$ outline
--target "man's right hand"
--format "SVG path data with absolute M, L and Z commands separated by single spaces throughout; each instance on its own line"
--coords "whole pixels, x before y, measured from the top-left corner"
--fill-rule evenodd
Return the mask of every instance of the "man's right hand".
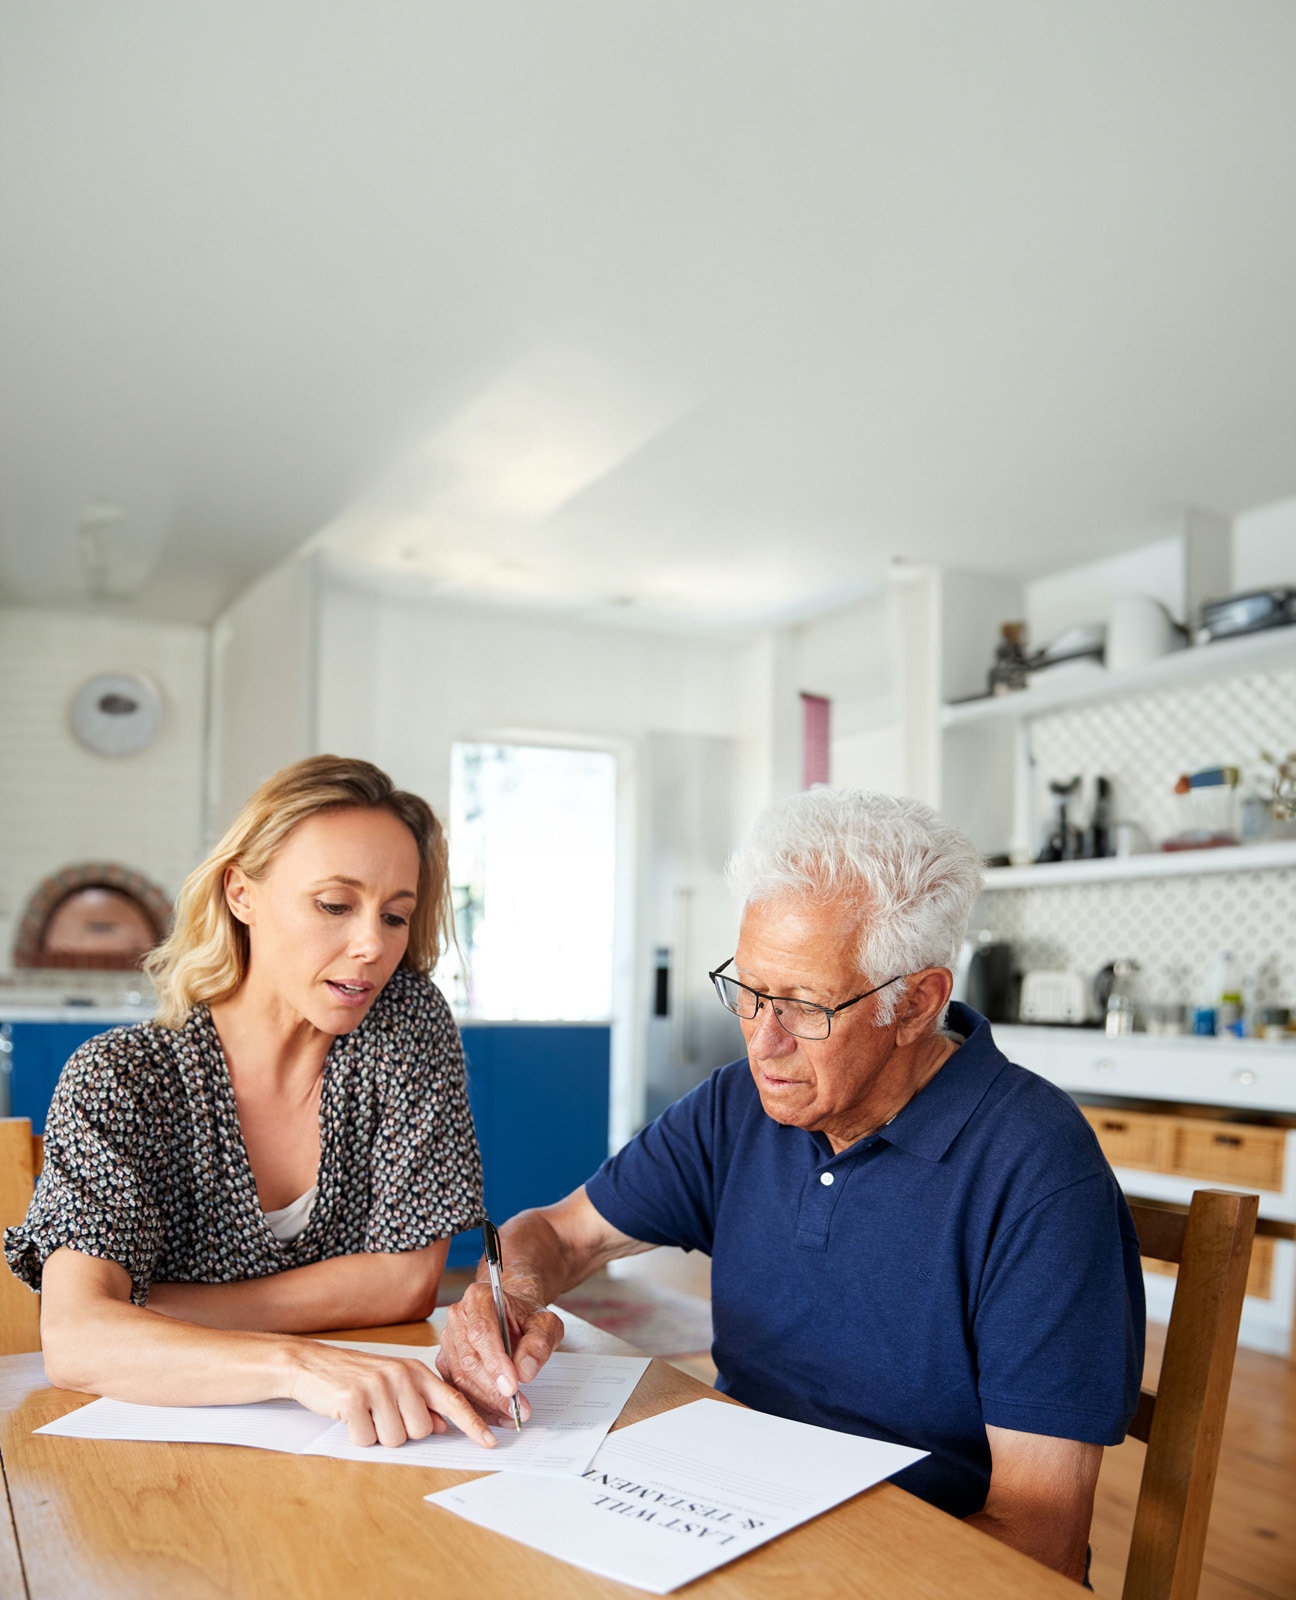
M 492 1293 L 488 1283 L 476 1282 L 467 1289 L 461 1301 L 449 1309 L 437 1363 L 440 1373 L 467 1397 L 480 1412 L 510 1426 L 508 1398 L 517 1392 L 523 1419 L 530 1415 L 530 1407 L 519 1386 L 532 1380 L 561 1341 L 564 1331 L 562 1320 L 542 1304 L 513 1292 L 505 1294 L 513 1353 L 512 1362 L 505 1353 Z

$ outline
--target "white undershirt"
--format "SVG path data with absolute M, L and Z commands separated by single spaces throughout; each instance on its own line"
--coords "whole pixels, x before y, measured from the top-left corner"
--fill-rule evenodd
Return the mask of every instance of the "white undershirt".
M 274 1236 L 282 1242 L 292 1242 L 302 1234 L 309 1222 L 318 1194 L 318 1183 L 289 1205 L 281 1209 L 263 1212 L 265 1222 Z

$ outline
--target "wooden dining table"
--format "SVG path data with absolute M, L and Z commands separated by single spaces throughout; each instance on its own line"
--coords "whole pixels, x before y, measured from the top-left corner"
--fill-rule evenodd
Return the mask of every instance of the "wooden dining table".
M 473 1525 L 424 1501 L 425 1494 L 466 1480 L 475 1474 L 304 1457 L 226 1446 L 86 1440 L 34 1435 L 33 1430 L 92 1398 L 49 1386 L 40 1354 L 0 1357 L 0 1457 L 8 1501 L 0 1510 L 0 1597 L 28 1600 L 243 1600 L 386 1600 L 406 1596 L 468 1596 L 475 1600 L 605 1600 L 640 1593 Z M 687 1586 L 696 1600 L 910 1600 L 1060 1600 L 1079 1591 L 1061 1576 L 886 1482 Z M 653 1359 L 616 1425 L 625 1425 L 716 1392 L 660 1359 Z M 565 1349 L 634 1354 L 625 1343 L 565 1313 Z M 437 1342 L 436 1321 L 328 1335 L 420 1346 Z

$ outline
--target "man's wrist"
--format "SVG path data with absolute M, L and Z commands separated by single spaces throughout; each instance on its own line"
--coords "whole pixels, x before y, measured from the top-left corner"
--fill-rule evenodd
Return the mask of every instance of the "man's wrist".
M 506 1295 L 513 1299 L 528 1302 L 542 1309 L 547 1305 L 548 1299 L 534 1271 L 523 1267 L 511 1266 L 506 1263 L 501 1273 L 502 1287 Z M 487 1285 L 491 1284 L 489 1270 L 483 1258 L 478 1268 L 476 1282 Z

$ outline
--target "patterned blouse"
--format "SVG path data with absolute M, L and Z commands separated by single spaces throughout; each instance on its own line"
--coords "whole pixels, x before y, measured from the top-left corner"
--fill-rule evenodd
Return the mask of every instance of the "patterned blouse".
M 325 1061 L 319 1111 L 321 1150 L 316 1203 L 305 1230 L 291 1242 L 278 1241 L 265 1221 L 245 1148 L 226 1062 L 209 1010 L 200 1004 L 176 1031 L 144 1024 L 114 1029 L 82 1045 L 63 1070 L 49 1111 L 43 1170 L 24 1222 L 4 1233 L 5 1255 L 14 1273 L 37 1290 L 47 1256 L 62 1246 L 121 1264 L 131 1275 L 133 1302 L 144 1305 L 152 1281 L 222 1283 L 257 1278 L 347 1253 L 414 1251 L 482 1221 L 481 1161 L 468 1102 L 461 1041 L 445 1000 L 428 977 L 398 968 L 358 1029 L 336 1038 Z

